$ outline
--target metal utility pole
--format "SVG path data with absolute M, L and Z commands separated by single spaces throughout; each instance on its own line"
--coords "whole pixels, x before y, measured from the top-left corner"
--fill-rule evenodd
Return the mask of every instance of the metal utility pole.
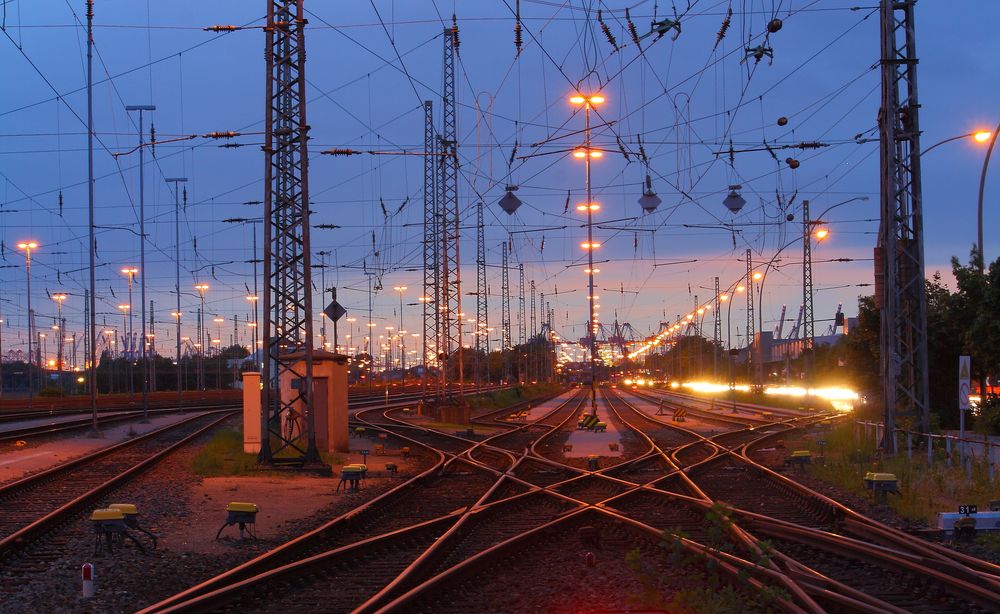
M 803 383 L 808 389 L 812 379 L 812 367 L 815 338 L 814 327 L 814 291 L 812 270 L 811 243 L 812 223 L 810 217 L 809 200 L 802 200 L 803 228 L 803 311 L 804 325 L 802 339 Z
M 881 45 L 882 101 L 879 117 L 880 141 L 880 223 L 878 244 L 875 254 L 876 299 L 881 318 L 880 366 L 883 380 L 884 424 L 882 448 L 891 453 L 895 451 L 894 431 L 898 418 L 903 418 L 927 432 L 929 428 L 926 295 L 924 265 L 919 110 L 917 91 L 914 10 L 915 0 L 881 2 Z
M 96 347 L 96 269 L 95 264 L 96 246 L 95 221 L 93 143 L 94 132 L 93 119 L 93 21 L 94 15 L 93 0 L 86 1 L 87 34 L 87 77 L 88 185 L 89 243 L 89 292 L 88 303 L 90 316 L 89 329 L 89 359 L 90 363 L 89 380 L 89 391 L 92 420 L 92 434 L 99 435 L 97 415 L 97 370 Z
M 440 247 L 439 212 L 437 188 L 438 157 L 436 153 L 436 143 L 433 119 L 433 102 L 427 99 L 424 103 L 424 159 L 423 262 L 423 295 L 420 300 L 423 305 L 423 343 L 422 348 L 423 356 L 422 393 L 425 401 L 428 397 L 428 373 L 430 365 L 437 365 L 440 369 L 440 361 L 435 358 L 440 355 L 441 304 L 440 299 Z M 433 354 L 434 358 L 428 358 Z
M 442 107 L 441 170 L 441 200 L 442 278 L 441 282 L 442 334 L 442 354 L 448 363 L 442 371 L 443 381 L 443 395 L 448 396 L 449 367 L 457 363 L 457 381 L 460 387 L 464 379 L 462 340 L 460 248 L 460 216 L 458 192 L 457 124 L 455 76 L 454 62 L 457 51 L 458 31 L 453 16 L 453 26 L 444 30 Z M 460 392 L 455 400 L 464 406 L 464 395 Z
M 145 147 L 143 129 L 144 111 L 155 111 L 156 107 L 152 105 L 127 105 L 125 111 L 139 111 L 139 152 L 140 160 L 139 164 L 140 184 L 139 194 L 140 206 L 140 291 L 142 331 L 140 356 L 142 364 L 141 370 L 142 392 L 143 422 L 148 422 L 148 414 L 149 368 L 146 347 L 147 336 L 145 307 L 146 295 L 145 242 L 146 244 L 144 205 L 144 177 L 145 173 L 144 158 Z
M 264 205 L 264 336 L 265 352 L 261 414 L 262 428 L 260 461 L 269 464 L 290 462 L 301 465 L 321 462 L 316 445 L 313 405 L 313 324 L 308 177 L 308 124 L 306 120 L 305 33 L 306 20 L 302 0 L 269 0 L 265 30 L 266 83 Z M 281 428 L 283 418 L 304 418 L 305 444 L 300 441 L 301 436 Z M 287 395 L 283 395 L 280 386 L 282 379 L 291 384 Z
M 484 203 L 480 200 L 477 204 L 477 298 L 476 302 L 477 312 L 476 322 L 474 330 L 476 354 L 476 378 L 477 388 L 482 386 L 482 369 L 480 362 L 484 360 L 488 363 L 489 359 L 488 353 L 489 349 L 488 316 L 488 301 L 484 213 Z
M 511 319 L 508 252 L 508 246 L 506 241 L 501 244 L 501 287 L 502 300 L 501 317 L 501 351 L 506 353 L 504 380 L 508 384 L 512 378 L 511 358 L 510 353 L 512 349 L 511 328 Z
M 180 183 L 186 183 L 189 179 L 176 177 L 166 179 L 166 183 L 174 183 L 175 209 L 175 287 L 176 309 L 174 315 L 176 322 L 175 332 L 176 336 L 176 375 L 178 411 L 183 411 L 183 389 L 181 357 L 181 319 L 180 268 Z M 184 192 L 184 199 L 186 204 L 186 186 Z

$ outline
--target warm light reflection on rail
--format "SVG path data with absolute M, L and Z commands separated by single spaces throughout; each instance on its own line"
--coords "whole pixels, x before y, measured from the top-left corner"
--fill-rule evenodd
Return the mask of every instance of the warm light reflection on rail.
M 806 389 L 802 387 L 786 386 L 765 386 L 763 392 L 768 395 L 801 397 L 812 396 L 828 400 L 836 411 L 852 411 L 854 407 L 860 400 L 860 395 L 848 387 L 836 386 Z M 707 382 L 685 382 L 681 384 L 674 382 L 670 386 L 675 389 L 681 387 L 695 392 L 707 394 L 714 394 L 727 392 L 732 389 L 743 392 L 749 392 L 750 386 L 743 384 L 730 385 Z

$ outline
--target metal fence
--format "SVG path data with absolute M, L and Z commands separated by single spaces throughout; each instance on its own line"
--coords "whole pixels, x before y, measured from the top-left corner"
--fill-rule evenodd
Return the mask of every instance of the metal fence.
M 927 465 L 932 465 L 936 462 L 946 462 L 950 467 L 956 463 L 964 467 L 967 476 L 971 475 L 973 462 L 980 462 L 986 465 L 990 481 L 994 479 L 995 466 L 1000 458 L 1000 443 L 990 441 L 988 436 L 974 438 L 970 435 L 963 436 L 921 433 L 902 429 L 893 429 L 893 449 L 896 454 L 905 449 L 908 458 L 912 460 L 917 455 L 926 454 Z M 879 422 L 863 421 L 855 421 L 855 439 L 860 442 L 871 442 L 877 449 L 882 441 L 884 430 L 884 424 Z

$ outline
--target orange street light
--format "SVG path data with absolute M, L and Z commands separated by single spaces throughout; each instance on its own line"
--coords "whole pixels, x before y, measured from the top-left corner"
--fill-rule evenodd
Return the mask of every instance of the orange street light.
M 590 148 L 584 147 L 580 147 L 573 150 L 573 156 L 577 158 L 584 158 L 588 156 L 588 155 L 593 158 L 599 158 L 603 156 L 603 152 L 601 150 Z
M 577 93 L 569 98 L 569 102 L 575 105 L 586 105 L 591 107 L 595 105 L 604 103 L 605 99 L 603 95 L 597 94 L 587 96 Z
M 826 238 L 829 234 L 828 230 L 824 228 L 816 229 L 815 236 L 817 240 L 822 240 Z
M 582 203 L 576 206 L 576 208 L 579 211 L 583 212 L 592 211 L 596 211 L 600 210 L 601 206 L 599 203 Z
M 978 131 L 972 134 L 975 141 L 982 143 L 986 142 L 990 139 L 992 135 L 992 131 Z

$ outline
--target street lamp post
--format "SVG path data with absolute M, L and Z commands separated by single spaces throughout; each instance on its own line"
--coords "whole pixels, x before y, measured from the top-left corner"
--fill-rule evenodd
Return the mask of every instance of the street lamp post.
M 133 349 L 134 337 L 133 314 L 130 307 L 134 304 L 132 290 L 135 275 L 140 271 L 136 268 L 132 267 L 126 267 L 121 269 L 121 273 L 127 276 L 128 282 L 128 325 L 126 335 L 127 339 L 125 346 L 128 353 L 129 367 L 129 390 L 132 394 L 134 386 L 134 360 Z M 148 415 L 145 409 L 145 402 L 144 404 L 144 419 L 148 419 Z M 145 311 L 143 307 L 143 320 L 145 319 Z M 143 322 L 143 332 L 145 332 L 145 323 Z M 144 369 L 142 376 L 145 382 Z
M 401 358 L 400 367 L 403 375 L 402 378 L 402 383 L 405 384 L 406 367 L 405 358 L 405 342 L 403 318 L 403 293 L 408 289 L 407 286 L 395 286 L 393 289 L 399 294 L 400 302 L 399 322 L 400 348 L 400 354 Z
M 25 252 L 26 264 L 27 294 L 28 322 L 28 377 L 29 399 L 29 409 L 33 407 L 33 381 L 32 366 L 33 362 L 32 341 L 33 336 L 32 323 L 31 290 L 31 252 L 38 247 L 37 243 L 32 241 L 18 243 L 17 248 Z
M 591 182 L 591 158 L 601 157 L 603 152 L 591 148 L 590 115 L 593 105 L 604 103 L 605 99 L 602 95 L 585 96 L 577 94 L 570 98 L 571 104 L 583 106 L 585 118 L 585 143 L 583 148 L 574 150 L 574 157 L 583 158 L 585 163 L 586 204 L 576 206 L 578 210 L 585 211 L 587 216 L 587 241 L 583 246 L 587 253 L 588 269 L 588 335 L 590 354 L 591 396 L 591 415 L 596 416 L 596 359 L 597 347 L 596 340 L 598 325 L 595 309 L 595 290 L 593 252 L 599 245 L 593 241 L 593 213 L 600 207 L 592 201 Z
M 176 309 L 175 313 L 176 323 L 176 370 L 178 411 L 183 411 L 183 391 L 181 357 L 181 333 L 180 280 L 180 221 L 179 217 L 180 207 L 180 183 L 186 183 L 189 179 L 180 177 L 166 178 L 166 183 L 174 183 L 175 209 L 175 287 Z M 186 200 L 186 188 L 185 190 L 185 202 Z
M 206 389 L 205 383 L 204 360 L 205 350 L 206 352 L 204 315 L 205 311 L 205 292 L 209 289 L 209 285 L 204 283 L 199 283 L 194 286 L 199 293 L 200 305 L 197 320 L 197 329 L 198 341 L 196 347 L 198 350 L 198 377 L 197 381 L 198 389 L 202 391 Z
M 119 358 L 124 358 L 129 364 L 129 393 L 133 392 L 131 361 L 129 354 L 129 317 L 131 305 L 127 304 L 119 304 L 118 308 L 122 311 L 123 317 L 122 347 L 119 353 Z
M 217 390 L 221 390 L 222 386 L 221 385 L 221 338 L 222 340 L 221 326 L 224 321 L 224 318 L 220 317 L 213 318 L 213 322 L 217 324 L 217 338 L 212 340 L 213 345 L 215 345 L 216 352 L 217 374 Z
M 140 351 L 142 388 L 143 423 L 148 423 L 148 412 L 149 368 L 146 346 L 147 339 L 146 320 L 145 251 L 146 236 L 145 229 L 144 198 L 144 178 L 145 174 L 144 155 L 145 147 L 143 127 L 144 111 L 155 111 L 156 107 L 151 105 L 126 105 L 126 112 L 138 111 L 139 115 L 138 131 L 139 135 L 139 172 L 140 180 L 139 184 L 140 218 L 140 265 L 143 275 L 140 279 L 141 321 L 141 347 Z M 130 297 L 128 302 L 132 305 L 131 289 L 132 279 L 136 271 L 133 268 L 129 278 Z M 133 334 L 130 329 L 129 336 Z
M 64 331 L 64 324 L 62 316 L 62 309 L 63 303 L 66 299 L 67 295 L 62 293 L 52 294 L 52 299 L 57 302 L 57 324 L 59 333 L 59 337 L 57 347 L 57 359 L 56 370 L 59 376 L 60 388 L 65 392 L 65 388 L 62 376 L 63 364 L 63 344 L 65 336 Z

